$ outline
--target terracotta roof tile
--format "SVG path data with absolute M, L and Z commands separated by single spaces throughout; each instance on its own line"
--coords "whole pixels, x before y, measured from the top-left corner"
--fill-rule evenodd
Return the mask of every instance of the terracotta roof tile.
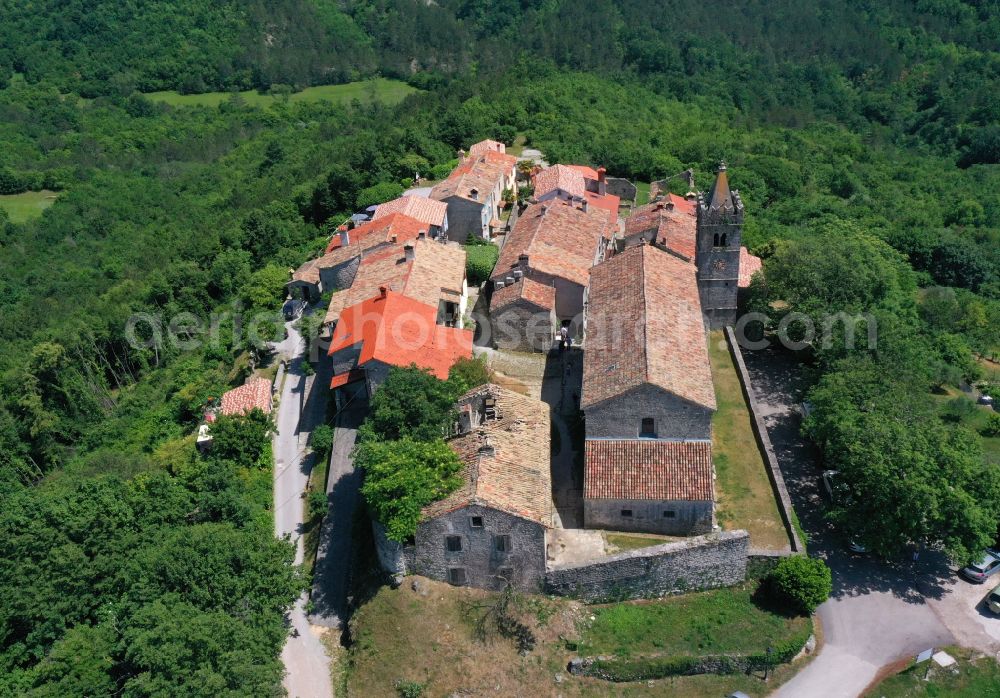
M 555 307 L 555 287 L 539 283 L 529 278 L 525 277 L 519 281 L 500 289 L 495 290 L 491 298 L 490 307 L 491 311 L 500 309 L 518 300 L 524 300 L 542 309 L 549 310 Z
M 498 188 L 502 190 L 506 178 L 510 176 L 516 164 L 516 158 L 494 151 L 486 150 L 476 155 L 471 156 L 457 166 L 449 176 L 433 188 L 429 198 L 440 201 L 455 196 L 472 201 L 485 202 L 491 192 Z M 476 195 L 471 194 L 473 190 L 477 191 Z
M 495 140 L 485 139 L 474 144 L 469 147 L 469 155 L 474 156 L 486 152 L 491 152 L 506 153 L 505 144 Z
M 377 220 L 391 213 L 402 213 L 427 225 L 443 227 L 447 211 L 447 205 L 442 202 L 427 198 L 413 195 L 406 195 L 379 205 L 374 212 L 373 220 Z
M 330 323 L 336 321 L 343 309 L 377 295 L 381 286 L 437 308 L 440 300 L 459 302 L 463 291 L 466 271 L 466 253 L 460 245 L 426 240 L 413 240 L 414 261 L 405 261 L 405 245 L 396 244 L 373 252 L 363 258 L 358 268 L 352 285 L 348 289 L 339 290 L 332 294 L 324 322 Z
M 343 311 L 331 338 L 329 350 L 330 355 L 359 343 L 363 344 L 357 364 L 361 366 L 372 360 L 403 367 L 413 364 L 429 370 L 442 381 L 447 378 L 450 367 L 460 358 L 472 356 L 472 333 L 468 330 L 445 327 L 436 324 L 437 308 L 388 290 L 384 297 L 380 295 L 351 306 Z
M 613 234 L 614 229 L 605 211 L 593 208 L 583 211 L 579 206 L 560 200 L 553 200 L 532 205 L 520 216 L 508 236 L 490 279 L 504 278 L 516 266 L 520 255 L 527 254 L 529 268 L 582 285 L 587 285 L 589 270 L 593 264 L 602 240 Z
M 716 406 L 701 307 L 694 266 L 650 245 L 637 245 L 592 268 L 589 298 L 581 407 L 586 408 L 623 394 L 644 384 L 651 384 L 698 405 L 714 410 Z
M 584 499 L 664 500 L 714 501 L 712 447 L 708 441 L 622 440 L 586 440 L 585 452 Z
M 257 377 L 247 381 L 244 385 L 224 393 L 221 402 L 221 414 L 226 415 L 241 415 L 258 408 L 266 413 L 270 413 L 272 409 L 272 382 L 262 377 Z
M 550 426 L 548 405 L 538 400 L 521 395 L 496 385 L 489 384 L 472 390 L 459 400 L 459 407 L 473 405 L 487 396 L 494 398 L 499 419 L 483 421 L 468 433 L 451 439 L 448 443 L 464 462 L 463 485 L 449 496 L 424 508 L 423 518 L 432 518 L 471 504 L 480 504 L 548 526 L 552 524 L 553 513 L 550 464 Z M 493 455 L 482 454 L 479 449 L 487 444 L 493 448 Z
M 630 237 L 656 228 L 656 242 L 685 256 L 694 261 L 696 250 L 696 220 L 691 203 L 679 197 L 671 195 L 674 206 L 670 208 L 666 199 L 637 207 L 625 221 L 624 236 Z M 690 205 L 682 207 L 676 202 L 678 200 Z
M 566 165 L 557 164 L 539 171 L 533 178 L 535 197 L 540 197 L 554 190 L 558 189 L 573 197 L 584 197 L 586 186 L 584 175 L 578 170 Z
M 746 247 L 740 247 L 739 277 L 738 284 L 739 288 L 745 288 L 749 287 L 753 274 L 762 269 L 762 262 L 761 258 L 749 253 Z
M 429 225 L 425 222 L 399 212 L 386 214 L 378 219 L 367 222 L 346 232 L 348 243 L 345 247 L 342 243 L 343 238 L 340 232 L 333 236 L 326 249 L 326 254 L 334 254 L 337 250 L 350 248 L 355 249 L 367 250 L 382 244 L 389 243 L 395 234 L 397 243 L 402 243 L 416 239 L 421 231 L 429 234 Z M 339 254 L 348 259 L 356 253 L 346 251 Z

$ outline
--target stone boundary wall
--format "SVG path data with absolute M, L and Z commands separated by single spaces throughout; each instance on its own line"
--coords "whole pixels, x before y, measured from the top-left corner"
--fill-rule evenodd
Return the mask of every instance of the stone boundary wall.
M 761 414 L 743 357 L 732 327 L 727 326 L 724 331 L 731 356 L 736 367 L 744 397 L 752 415 L 751 424 L 759 449 L 764 456 L 771 485 L 779 506 L 779 511 L 789 539 L 792 553 L 804 553 L 805 549 L 793 522 L 794 514 L 790 498 Z
M 550 566 L 545 575 L 545 592 L 596 603 L 658 597 L 691 591 L 735 585 L 745 580 L 749 542 L 749 534 L 742 530 L 710 534 L 681 541 L 624 552 L 581 563 Z

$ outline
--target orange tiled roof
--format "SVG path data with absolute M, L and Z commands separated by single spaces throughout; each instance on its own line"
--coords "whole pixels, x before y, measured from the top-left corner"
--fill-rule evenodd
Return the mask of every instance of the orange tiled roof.
M 475 156 L 484 152 L 492 152 L 505 153 L 505 144 L 495 140 L 485 139 L 474 144 L 469 147 L 469 156 Z
M 589 166 L 581 165 L 568 165 L 566 166 L 578 172 L 583 175 L 585 179 L 596 181 L 599 179 L 599 175 L 597 171 Z
M 349 258 L 357 254 L 359 250 L 367 250 L 373 247 L 390 242 L 395 234 L 397 243 L 402 243 L 416 239 L 421 231 L 429 234 L 428 223 L 400 212 L 386 214 L 376 220 L 369 221 L 346 232 L 348 239 L 348 245 L 343 247 L 341 232 L 334 235 L 326 249 L 326 253 L 340 255 L 331 259 Z M 354 251 L 336 252 L 341 249 L 351 249 Z
M 540 308 L 549 310 L 555 307 L 555 287 L 539 283 L 527 277 L 510 285 L 506 285 L 502 288 L 494 291 L 490 303 L 491 311 L 500 309 L 518 300 L 523 299 Z
M 495 399 L 499 419 L 483 421 L 469 433 L 451 439 L 448 443 L 464 463 L 463 485 L 446 498 L 425 507 L 422 512 L 425 519 L 432 518 L 471 504 L 480 504 L 548 526 L 552 523 L 553 506 L 551 496 L 549 408 L 544 402 L 515 393 L 497 385 L 489 384 L 474 389 L 458 400 L 460 407 L 488 396 Z M 479 450 L 487 444 L 493 448 L 493 455 L 486 455 Z
M 362 259 L 351 286 L 332 294 L 324 322 L 330 323 L 336 321 L 345 308 L 378 295 L 380 287 L 384 286 L 388 289 L 437 308 L 440 300 L 447 300 L 458 303 L 464 289 L 466 253 L 460 245 L 426 240 L 411 241 L 414 248 L 414 261 L 406 261 L 404 245 L 396 244 L 369 254 Z
M 272 408 L 271 396 L 272 392 L 272 382 L 264 378 L 258 377 L 250 380 L 241 386 L 223 394 L 221 402 L 221 414 L 226 415 L 240 415 L 250 412 L 257 407 L 266 413 L 270 413 Z
M 443 200 L 453 196 L 457 196 L 472 201 L 485 202 L 490 192 L 502 187 L 505 178 L 509 176 L 516 164 L 516 158 L 495 151 L 487 150 L 468 158 L 457 166 L 448 177 L 433 188 L 429 197 L 436 200 Z M 471 194 L 473 190 L 477 191 L 476 195 Z
M 406 195 L 379 205 L 374 212 L 373 220 L 377 220 L 391 213 L 402 213 L 418 220 L 428 225 L 443 227 L 447 211 L 447 205 L 442 202 L 427 198 L 413 195 Z
M 714 501 L 712 450 L 711 441 L 619 440 L 586 440 L 585 452 L 584 499 L 662 500 Z
M 384 296 L 380 295 L 351 306 L 343 311 L 332 337 L 328 353 L 332 354 L 359 343 L 363 344 L 357 365 L 362 366 L 372 360 L 403 367 L 413 364 L 430 371 L 441 380 L 447 379 L 450 367 L 460 358 L 472 356 L 472 333 L 467 330 L 436 325 L 437 308 L 388 290 Z
M 671 194 L 670 202 L 674 203 L 673 210 L 668 207 L 666 199 L 637 207 L 629 217 L 625 219 L 625 233 L 626 238 L 656 228 L 656 242 L 687 257 L 693 262 L 695 258 L 696 248 L 696 220 L 691 203 Z M 676 200 L 683 201 L 688 206 L 680 207 Z
M 587 284 L 589 270 L 593 263 L 602 240 L 613 234 L 615 229 L 605 211 L 593 208 L 583 211 L 581 207 L 561 200 L 553 200 L 532 205 L 520 216 L 508 236 L 490 279 L 504 278 L 516 266 L 520 255 L 528 254 L 528 264 L 531 269 L 583 285 Z
M 690 402 L 714 410 L 716 405 L 694 265 L 650 245 L 638 245 L 630 248 L 591 269 L 591 275 L 581 408 L 586 408 L 619 396 L 644 384 L 651 384 Z
M 586 188 L 584 175 L 577 169 L 568 165 L 556 164 L 538 172 L 533 177 L 535 197 L 540 197 L 556 189 L 560 190 L 573 197 L 584 197 Z
M 745 288 L 749 287 L 753 274 L 762 269 L 762 262 L 761 258 L 749 253 L 746 247 L 740 247 L 739 277 L 738 284 L 739 288 Z

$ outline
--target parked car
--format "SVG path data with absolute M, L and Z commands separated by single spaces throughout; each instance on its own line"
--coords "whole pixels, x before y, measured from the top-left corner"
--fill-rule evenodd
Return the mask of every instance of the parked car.
M 835 501 L 836 497 L 835 493 L 836 479 L 840 472 L 836 470 L 825 470 L 822 474 L 822 484 L 827 497 L 831 502 Z
M 979 584 L 984 583 L 989 577 L 995 573 L 1000 572 L 1000 552 L 992 549 L 986 549 L 981 560 L 965 567 L 960 572 L 961 575 L 971 582 Z
M 986 600 L 986 604 L 990 611 L 996 614 L 1000 615 L 1000 584 L 991 591 Z

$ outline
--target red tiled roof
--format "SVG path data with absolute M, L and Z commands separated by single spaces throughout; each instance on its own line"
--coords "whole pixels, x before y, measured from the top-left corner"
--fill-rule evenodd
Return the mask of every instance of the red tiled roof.
M 624 234 L 626 238 L 656 228 L 655 238 L 656 242 L 687 257 L 693 262 L 696 254 L 696 218 L 693 212 L 692 204 L 679 197 L 671 195 L 674 206 L 672 211 L 663 200 L 637 207 L 629 217 L 625 219 L 625 227 Z M 676 200 L 683 202 L 688 205 L 682 208 Z
M 406 195 L 379 205 L 374 212 L 373 220 L 377 220 L 391 213 L 402 213 L 418 220 L 427 225 L 443 227 L 447 211 L 447 204 L 429 198 L 412 195 Z
M 739 277 L 738 284 L 739 288 L 745 288 L 749 287 L 753 274 L 762 269 L 762 262 L 761 258 L 749 253 L 746 247 L 740 247 Z
M 429 224 L 423 221 L 400 212 L 386 214 L 376 220 L 369 221 L 348 231 L 348 244 L 345 249 L 341 243 L 342 238 L 340 233 L 334 235 L 326 250 L 327 255 L 332 254 L 337 250 L 354 248 L 365 250 L 391 241 L 394 234 L 398 243 L 402 243 L 415 240 L 421 231 L 429 234 Z M 349 258 L 358 252 L 345 252 L 335 254 Z
M 357 365 L 362 366 L 372 360 L 403 367 L 413 364 L 428 370 L 442 380 L 447 378 L 450 367 L 460 358 L 472 356 L 472 333 L 468 330 L 452 328 L 436 325 L 438 308 L 424 304 L 392 291 L 388 291 L 384 297 L 380 295 L 349 307 L 342 312 L 330 342 L 329 355 L 359 343 L 363 344 Z
M 506 285 L 502 288 L 494 291 L 490 304 L 491 311 L 500 309 L 518 300 L 522 299 L 542 309 L 551 310 L 555 305 L 555 287 L 539 283 L 529 278 L 525 277 L 510 285 Z
M 586 440 L 585 452 L 584 499 L 593 499 L 714 501 L 712 450 L 711 441 L 621 440 Z
M 486 152 L 492 152 L 505 153 L 505 144 L 495 140 L 485 139 L 474 144 L 469 147 L 469 155 L 474 156 Z
M 581 165 L 568 165 L 566 166 L 580 173 L 586 179 L 596 181 L 599 179 L 599 175 L 597 171 L 589 166 Z
M 413 240 L 414 258 L 411 262 L 405 259 L 405 246 L 397 243 L 371 253 L 364 257 L 359 265 L 352 284 L 349 288 L 336 291 L 332 294 L 325 318 L 326 323 L 335 322 L 344 308 L 376 296 L 381 286 L 437 308 L 440 299 L 459 303 L 464 289 L 466 253 L 460 245 L 428 240 Z
M 357 382 L 365 379 L 365 375 L 364 371 L 355 369 L 356 370 L 350 370 L 342 374 L 334 376 L 331 382 L 330 389 L 336 389 L 352 383 Z
M 714 410 L 716 406 L 695 266 L 650 245 L 638 245 L 630 248 L 591 269 L 591 275 L 581 408 L 593 406 L 645 384 L 650 384 L 697 405 Z
M 548 405 L 539 400 L 518 394 L 494 384 L 488 384 L 474 389 L 458 400 L 459 409 L 491 396 L 495 401 L 498 419 L 484 420 L 469 432 L 449 440 L 449 445 L 459 456 L 465 466 L 462 486 L 446 498 L 425 507 L 422 512 L 425 519 L 433 518 L 470 504 L 480 504 L 551 527 L 553 512 L 550 463 L 550 425 Z M 487 444 L 493 448 L 493 455 L 485 454 L 479 450 Z
M 558 164 L 542 170 L 535 174 L 533 178 L 535 197 L 540 197 L 554 190 L 559 189 L 571 196 L 583 198 L 586 190 L 584 175 L 578 170 L 566 165 Z
M 589 270 L 593 263 L 602 240 L 613 234 L 615 229 L 605 211 L 593 208 L 583 211 L 581 207 L 562 200 L 553 200 L 531 205 L 518 219 L 508 236 L 490 279 L 505 278 L 516 265 L 520 255 L 527 254 L 529 268 L 585 286 L 587 283 Z
M 257 407 L 266 413 L 270 413 L 272 408 L 271 396 L 272 392 L 272 382 L 262 377 L 258 377 L 250 380 L 241 386 L 223 394 L 221 402 L 221 414 L 226 415 L 240 415 L 250 412 Z

